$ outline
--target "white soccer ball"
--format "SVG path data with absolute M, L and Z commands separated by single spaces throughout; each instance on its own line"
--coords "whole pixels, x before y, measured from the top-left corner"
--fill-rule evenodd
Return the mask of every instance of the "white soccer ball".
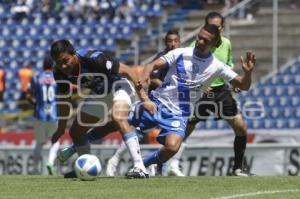
M 102 168 L 99 159 L 94 155 L 88 154 L 84 154 L 77 158 L 76 162 L 75 163 L 75 170 L 76 174 L 79 179 L 88 181 L 89 180 L 95 180 L 96 178 L 100 173 Z

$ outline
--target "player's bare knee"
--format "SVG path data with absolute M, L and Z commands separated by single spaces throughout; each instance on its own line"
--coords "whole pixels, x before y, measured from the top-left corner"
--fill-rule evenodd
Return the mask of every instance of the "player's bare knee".
M 180 147 L 180 143 L 174 142 L 167 142 L 165 146 L 166 148 L 169 152 L 169 153 L 176 154 L 178 151 Z
M 243 121 L 241 122 L 237 122 L 234 128 L 234 130 L 236 134 L 236 135 L 241 136 L 246 136 L 247 134 L 247 126 L 245 122 Z

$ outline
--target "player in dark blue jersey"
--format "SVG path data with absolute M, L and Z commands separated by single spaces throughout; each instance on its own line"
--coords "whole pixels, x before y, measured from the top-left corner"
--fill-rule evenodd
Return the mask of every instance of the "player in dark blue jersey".
M 70 135 L 74 143 L 78 155 L 90 153 L 90 147 L 87 139 L 85 135 L 87 131 L 96 125 L 102 125 L 106 132 L 112 132 L 118 127 L 129 150 L 134 163 L 135 172 L 133 177 L 142 178 L 148 177 L 148 175 L 142 161 L 138 139 L 135 130 L 128 122 L 128 112 L 135 93 L 134 89 L 127 79 L 120 77 L 125 75 L 127 78 L 136 82 L 138 78 L 135 70 L 122 63 L 100 51 L 94 50 L 84 50 L 76 51 L 71 43 L 67 40 L 58 40 L 51 45 L 51 55 L 56 64 L 54 73 L 60 95 L 60 99 L 58 115 L 63 116 L 69 115 L 70 109 L 62 104 L 68 100 L 68 95 L 72 85 L 77 85 L 79 93 L 85 100 L 79 105 L 77 115 L 70 129 Z M 59 118 L 58 129 L 53 137 L 52 142 L 56 142 L 59 137 L 64 133 L 67 120 L 66 118 Z M 87 96 L 82 91 L 86 89 L 90 90 Z M 112 121 L 108 110 L 112 110 Z M 70 175 L 73 177 L 73 173 Z
M 54 78 L 52 68 L 53 62 L 50 56 L 46 56 L 43 63 L 43 71 L 35 75 L 32 79 L 30 90 L 27 94 L 27 98 L 35 105 L 34 112 L 34 120 L 33 125 L 36 139 L 36 143 L 34 149 L 34 158 L 36 162 L 36 165 L 38 165 L 38 161 L 41 157 L 42 146 L 50 139 L 55 132 L 57 128 L 57 110 L 56 95 L 57 85 Z M 59 142 L 54 142 L 50 148 L 48 159 L 47 168 L 50 175 L 54 175 L 54 168 L 53 170 L 54 163 L 60 143 Z
M 166 48 L 161 52 L 156 55 L 155 59 L 156 59 L 170 51 L 179 47 L 180 47 L 180 36 L 177 30 L 176 29 L 172 29 L 167 32 L 167 33 L 165 37 L 165 44 Z M 116 173 L 117 166 L 120 160 L 121 156 L 126 150 L 127 148 L 125 143 L 122 143 L 118 149 L 109 161 L 106 167 L 106 175 L 109 176 L 114 176 Z M 164 79 L 165 76 L 168 71 L 168 68 L 162 68 L 164 69 L 154 71 L 151 75 L 151 84 L 149 88 L 149 92 L 150 92 L 160 85 Z M 92 141 L 100 139 L 106 135 L 107 133 L 103 127 L 99 127 L 97 128 L 93 128 L 88 134 L 88 138 L 91 142 Z M 65 148 L 62 153 L 59 154 L 58 158 L 63 162 L 65 161 L 75 153 L 75 151 L 72 146 Z M 175 156 L 175 161 L 174 161 L 177 166 L 176 168 L 178 172 L 175 174 L 183 176 L 179 169 L 179 165 L 178 161 Z M 142 74 L 142 72 L 143 68 L 136 68 L 137 75 L 138 74 Z M 172 171 L 175 170 L 174 168 Z M 110 125 L 112 124 L 107 124 Z

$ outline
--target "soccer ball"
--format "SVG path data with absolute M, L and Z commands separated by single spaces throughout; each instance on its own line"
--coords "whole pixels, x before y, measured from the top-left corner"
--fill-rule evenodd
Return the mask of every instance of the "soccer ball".
M 102 167 L 101 169 L 101 164 L 99 160 L 95 155 L 85 154 L 77 158 L 76 162 L 75 163 L 75 170 L 76 174 L 79 179 L 88 181 L 93 180 L 97 179 L 95 178 L 100 174 Z

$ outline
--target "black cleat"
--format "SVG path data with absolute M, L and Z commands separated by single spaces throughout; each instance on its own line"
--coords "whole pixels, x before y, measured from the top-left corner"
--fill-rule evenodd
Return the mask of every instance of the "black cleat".
M 67 173 L 64 174 L 64 178 L 77 178 L 77 176 L 74 170 L 72 171 L 71 171 Z

